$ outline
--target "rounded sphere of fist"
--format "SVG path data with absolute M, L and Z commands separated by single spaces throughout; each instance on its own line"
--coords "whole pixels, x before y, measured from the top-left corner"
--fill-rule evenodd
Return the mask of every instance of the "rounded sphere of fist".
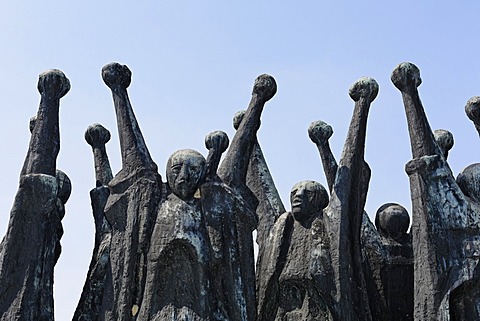
M 40 94 L 48 96 L 50 98 L 54 98 L 59 99 L 65 95 L 70 89 L 70 82 L 63 72 L 57 69 L 53 69 L 44 72 L 40 74 L 37 87 Z
M 438 129 L 433 132 L 435 140 L 441 149 L 448 152 L 453 146 L 454 144 L 454 138 L 452 133 L 447 130 L 442 129 Z
M 350 87 L 349 92 L 350 97 L 355 101 L 357 101 L 361 98 L 366 99 L 371 102 L 375 99 L 378 93 L 379 87 L 377 82 L 373 78 L 367 77 L 363 77 L 357 81 Z
M 93 124 L 88 127 L 85 133 L 85 139 L 89 145 L 94 146 L 100 146 L 105 144 L 110 140 L 111 136 L 109 130 L 100 124 Z
M 409 86 L 418 87 L 422 82 L 420 75 L 420 71 L 418 67 L 411 63 L 407 62 L 403 62 L 398 65 L 392 72 L 391 79 L 394 85 L 401 91 L 406 90 Z
M 225 132 L 221 131 L 215 131 L 213 132 L 208 134 L 205 138 L 205 145 L 208 150 L 212 149 L 218 151 L 222 153 L 227 149 L 229 144 L 229 140 L 228 136 Z
M 328 140 L 333 134 L 333 130 L 331 126 L 324 122 L 320 120 L 319 121 L 315 121 L 311 123 L 308 129 L 308 133 L 310 138 L 315 144 L 319 144 Z
M 127 66 L 119 64 L 114 62 L 106 65 L 102 68 L 102 77 L 106 85 L 111 89 L 118 87 L 125 89 L 130 85 L 131 81 L 131 72 Z
M 253 93 L 258 95 L 260 96 L 266 101 L 270 100 L 276 93 L 277 89 L 277 85 L 275 80 L 272 76 L 265 74 L 261 74 L 263 75 L 258 76 L 255 81 L 253 91 Z
M 234 116 L 233 121 L 233 126 L 235 130 L 239 130 L 238 129 L 241 123 L 246 112 L 246 110 L 240 110 L 242 111 L 238 111 Z
M 465 111 L 467 115 L 468 118 L 476 124 L 480 124 L 480 96 L 476 96 L 471 98 L 467 101 L 465 108 Z

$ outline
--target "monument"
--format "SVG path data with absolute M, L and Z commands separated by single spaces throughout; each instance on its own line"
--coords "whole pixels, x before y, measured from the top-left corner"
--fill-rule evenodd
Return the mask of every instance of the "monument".
M 400 90 L 405 108 L 413 159 L 404 167 L 409 178 L 412 203 L 411 217 L 403 205 L 389 202 L 378 208 L 373 224 L 365 209 L 371 170 L 365 159 L 367 121 L 370 108 L 378 93 L 379 84 L 372 78 L 362 77 L 350 87 L 349 94 L 354 102 L 354 109 L 341 156 L 338 163 L 328 143 L 334 129 L 323 121 L 312 122 L 307 133 L 318 150 L 326 179 L 326 189 L 320 182 L 305 180 L 293 185 L 290 196 L 290 212 L 285 208 L 257 138 L 262 112 L 277 90 L 276 79 L 264 73 L 256 78 L 248 108 L 234 116 L 235 135 L 231 139 L 221 130 L 205 136 L 206 157 L 199 151 L 187 149 L 173 151 L 166 165 L 166 183 L 162 178 L 145 142 L 127 92 L 132 74 L 127 66 L 112 62 L 102 68 L 102 78 L 112 93 L 121 150 L 122 169 L 113 175 L 106 148 L 111 133 L 100 124 L 93 124 L 85 131 L 85 140 L 92 148 L 95 172 L 95 186 L 90 192 L 95 231 L 95 241 L 88 273 L 76 310 L 72 312 L 74 321 L 220 320 L 225 321 L 316 320 L 341 321 L 419 320 L 480 320 L 480 164 L 470 164 L 455 178 L 446 159 L 455 140 L 448 130 L 431 130 L 417 90 L 421 82 L 419 69 L 411 63 L 398 64 L 390 77 L 394 85 Z M 70 82 L 60 70 L 51 70 L 39 75 L 38 89 L 41 97 L 37 116 L 30 121 L 31 137 L 11 213 L 7 232 L 0 245 L 0 320 L 54 320 L 53 282 L 55 265 L 61 253 L 62 221 L 72 185 L 66 174 L 55 167 L 60 147 L 59 118 L 60 99 L 70 90 Z M 472 97 L 464 109 L 480 134 L 480 97 Z M 258 256 L 254 256 L 254 241 L 258 244 Z

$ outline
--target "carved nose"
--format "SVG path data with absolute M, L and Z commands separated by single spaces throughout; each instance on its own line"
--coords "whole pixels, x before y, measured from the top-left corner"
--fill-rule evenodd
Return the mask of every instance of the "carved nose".
M 187 182 L 189 179 L 189 173 L 186 167 L 187 166 L 182 166 L 182 167 L 178 175 L 177 180 L 179 182 Z

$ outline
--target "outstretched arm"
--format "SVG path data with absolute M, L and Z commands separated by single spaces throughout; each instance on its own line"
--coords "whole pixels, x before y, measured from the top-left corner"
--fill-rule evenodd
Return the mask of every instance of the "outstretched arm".
M 257 198 L 259 203 L 256 211 L 259 218 L 259 223 L 257 227 L 257 244 L 259 244 L 259 252 L 262 252 L 264 243 L 268 236 L 273 225 L 278 217 L 285 212 L 285 208 L 283 204 L 265 159 L 260 145 L 257 139 L 255 139 L 253 150 L 251 155 L 246 178 L 247 185 Z M 246 111 L 243 110 L 236 113 L 233 120 L 233 127 L 238 130 Z
M 367 189 L 368 190 L 369 170 L 364 160 L 364 155 L 367 120 L 370 105 L 378 93 L 378 85 L 373 78 L 361 78 L 350 89 L 350 96 L 355 102 L 355 107 L 341 158 L 339 163 L 330 203 L 326 210 L 328 214 L 331 243 L 331 249 L 332 265 L 334 270 L 336 291 L 335 299 L 338 305 L 338 311 L 342 320 L 370 320 L 371 317 L 361 259 L 360 233 Z M 355 305 L 350 304 L 356 301 Z
M 102 186 L 106 186 L 113 177 L 107 153 L 106 152 L 105 144 L 109 141 L 111 136 L 109 131 L 104 127 L 100 124 L 93 124 L 88 127 L 84 135 L 87 142 L 92 148 L 92 150 L 94 157 L 96 183 L 97 187 Z
M 59 111 L 60 99 L 70 90 L 70 83 L 62 71 L 54 69 L 45 72 L 39 75 L 38 90 L 41 95 L 41 99 L 37 116 L 38 121 L 34 122 L 34 125 L 26 158 L 21 172 L 21 176 L 34 173 L 40 173 L 55 176 L 56 172 L 56 159 L 58 155 L 60 147 L 59 124 Z
M 222 131 L 216 131 L 208 134 L 205 138 L 205 143 L 206 147 L 209 151 L 206 162 L 206 172 L 205 181 L 214 181 L 218 178 L 217 174 L 217 170 L 220 162 L 221 156 L 225 151 L 228 147 L 229 143 L 228 137 L 226 133 Z
M 332 191 L 338 166 L 334 156 L 330 148 L 328 139 L 332 136 L 333 132 L 332 127 L 323 121 L 319 120 L 319 121 L 312 122 L 308 129 L 308 133 L 311 140 L 315 143 L 320 154 L 321 159 L 328 185 L 330 193 L 332 193 Z
M 112 63 L 105 65 L 102 69 L 102 77 L 106 85 L 111 89 L 116 113 L 122 159 L 122 170 L 126 176 L 140 169 L 145 169 L 157 173 L 157 167 L 150 155 L 134 113 L 128 96 L 127 89 L 131 82 L 131 72 L 126 65 L 122 65 L 118 63 Z
M 250 157 L 256 140 L 256 135 L 261 123 L 260 119 L 265 103 L 275 95 L 277 88 L 274 78 L 268 75 L 264 74 L 258 77 L 255 81 L 251 101 L 243 119 L 231 143 L 224 160 L 220 166 L 218 173 L 223 182 L 231 186 L 241 186 L 245 184 L 246 180 L 248 165 L 250 161 Z
M 418 92 L 417 87 L 421 84 L 420 71 L 414 64 L 408 63 L 401 63 L 392 73 L 391 78 L 392 82 L 401 92 L 405 108 L 411 144 L 413 158 L 419 158 L 423 156 L 434 155 L 442 155 L 442 154 L 435 140 L 424 111 Z

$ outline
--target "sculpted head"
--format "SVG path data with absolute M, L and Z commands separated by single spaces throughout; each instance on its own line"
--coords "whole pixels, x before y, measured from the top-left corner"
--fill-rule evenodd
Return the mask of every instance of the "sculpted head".
M 180 150 L 172 154 L 168 160 L 166 172 L 167 176 L 167 181 L 173 193 L 180 198 L 184 200 L 191 199 L 194 195 L 204 177 L 206 168 L 206 162 L 204 157 L 196 151 L 188 149 Z
M 291 191 L 290 197 L 291 205 L 291 211 L 296 221 L 305 222 L 312 218 L 314 214 L 321 212 L 328 204 L 329 200 L 328 194 L 323 186 L 319 182 L 307 180 L 308 181 L 302 181 L 294 185 Z
M 474 164 L 470 165 L 463 169 L 458 175 L 456 179 L 458 185 L 464 194 L 469 197 L 480 203 L 480 166 L 479 162 Z
M 410 218 L 408 213 L 406 209 L 402 206 L 398 204 L 394 203 L 386 203 L 380 207 L 377 211 L 375 221 L 375 225 L 380 234 L 394 238 L 406 234 L 410 223 Z
M 452 133 L 447 130 L 442 129 L 438 129 L 433 132 L 434 136 L 435 139 L 445 158 L 447 158 L 449 150 L 451 150 L 454 144 L 454 138 Z

